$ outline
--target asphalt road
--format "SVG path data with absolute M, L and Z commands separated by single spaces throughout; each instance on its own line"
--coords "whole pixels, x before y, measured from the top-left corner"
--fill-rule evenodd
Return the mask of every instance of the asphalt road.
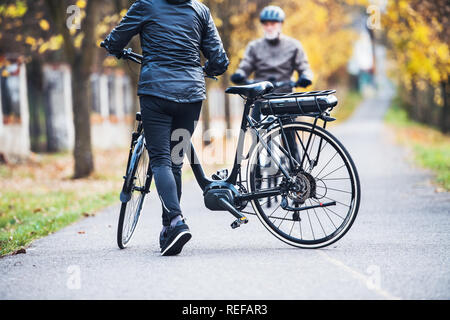
M 150 197 L 132 243 L 126 250 L 118 250 L 115 241 L 118 207 L 109 208 L 93 217 L 89 217 L 54 234 L 34 242 L 25 254 L 0 258 L 0 299 L 450 299 L 450 266 L 449 262 L 450 242 L 450 193 L 437 193 L 431 182 L 432 174 L 416 167 L 412 162 L 409 152 L 395 144 L 393 136 L 382 123 L 382 117 L 389 104 L 389 98 L 379 96 L 365 101 L 349 121 L 331 130 L 346 146 L 358 167 L 362 188 L 362 200 L 359 214 L 352 228 L 343 239 L 329 247 L 317 250 L 303 250 L 288 246 L 271 235 L 254 216 L 250 216 L 250 223 L 234 231 L 230 227 L 233 218 L 227 213 L 209 211 L 204 207 L 200 188 L 191 182 L 185 182 L 182 206 L 193 236 L 181 255 L 174 257 L 161 257 L 159 252 L 160 204 L 154 193 Z

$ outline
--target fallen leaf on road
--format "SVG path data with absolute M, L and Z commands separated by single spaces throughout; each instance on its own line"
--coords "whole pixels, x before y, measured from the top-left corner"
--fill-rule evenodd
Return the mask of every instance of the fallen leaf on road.
M 79 231 L 78 234 L 85 234 L 85 231 Z
M 21 254 L 26 254 L 26 249 L 22 248 L 23 249 L 20 249 L 14 252 L 14 255 Z

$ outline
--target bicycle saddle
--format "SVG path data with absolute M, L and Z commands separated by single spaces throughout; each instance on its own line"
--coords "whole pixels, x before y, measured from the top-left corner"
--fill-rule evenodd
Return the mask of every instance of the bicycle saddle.
M 273 84 L 271 82 L 267 81 L 262 81 L 264 82 L 258 82 L 253 84 L 240 86 L 233 86 L 226 89 L 225 92 L 229 94 L 238 94 L 246 96 L 248 98 L 253 99 L 263 95 L 271 92 L 274 88 Z

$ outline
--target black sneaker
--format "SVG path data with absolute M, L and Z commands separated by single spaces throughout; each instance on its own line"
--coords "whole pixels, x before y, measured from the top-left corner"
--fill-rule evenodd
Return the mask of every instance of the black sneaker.
M 165 230 L 160 232 L 159 242 L 160 246 L 160 248 L 162 248 L 164 244 L 167 239 L 167 228 L 165 228 Z
M 184 245 L 190 240 L 192 236 L 188 227 L 184 220 L 181 220 L 173 227 L 170 226 L 163 237 L 161 249 L 161 255 L 166 256 L 176 255 L 180 253 Z

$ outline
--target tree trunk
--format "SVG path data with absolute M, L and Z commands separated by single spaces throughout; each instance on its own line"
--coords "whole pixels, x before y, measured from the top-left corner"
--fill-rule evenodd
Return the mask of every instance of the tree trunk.
M 72 67 L 72 93 L 73 111 L 75 134 L 74 159 L 75 159 L 74 179 L 88 176 L 94 169 L 91 139 L 90 106 L 88 102 L 90 101 L 90 86 L 89 75 Z
M 30 118 L 30 136 L 31 150 L 35 152 L 41 152 L 45 150 L 45 146 L 40 143 L 40 139 L 43 134 L 45 124 L 41 123 L 40 111 L 41 111 L 44 105 L 43 86 L 43 81 L 42 62 L 39 57 L 34 57 L 31 61 L 27 69 L 27 74 L 29 98 Z
M 442 133 L 449 133 L 450 131 L 450 107 L 449 103 L 450 97 L 450 79 L 449 79 L 445 82 L 444 80 L 441 84 L 443 99 L 443 106 L 440 125 Z

